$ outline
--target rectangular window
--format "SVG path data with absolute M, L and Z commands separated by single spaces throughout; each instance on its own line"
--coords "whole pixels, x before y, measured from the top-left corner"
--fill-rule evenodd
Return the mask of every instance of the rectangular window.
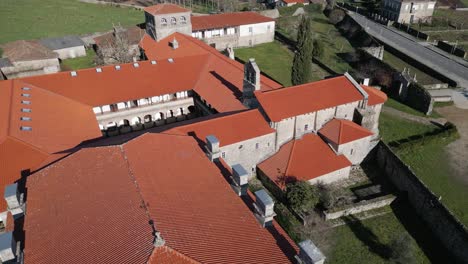
M 257 150 L 259 147 L 259 143 L 255 143 L 257 144 L 255 146 Z
M 225 158 L 226 154 L 225 156 L 225 152 L 222 152 L 222 158 Z
M 308 125 L 307 123 L 304 127 L 304 131 L 307 131 L 308 129 Z
M 249 33 L 253 33 L 253 27 L 249 27 Z
M 350 154 L 351 155 L 353 155 L 353 149 L 351 149 Z

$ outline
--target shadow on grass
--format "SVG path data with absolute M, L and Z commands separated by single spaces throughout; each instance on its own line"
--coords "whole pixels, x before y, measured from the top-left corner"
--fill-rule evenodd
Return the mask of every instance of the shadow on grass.
M 392 203 L 391 207 L 395 215 L 408 232 L 415 240 L 418 245 L 427 257 L 432 263 L 457 263 L 450 255 L 441 243 L 433 236 L 432 232 L 422 220 L 415 213 L 413 208 L 403 199 L 399 198 Z
M 370 229 L 363 225 L 361 221 L 353 215 L 350 215 L 343 218 L 345 222 L 358 239 L 368 246 L 369 250 L 385 259 L 389 258 L 391 253 L 391 249 L 386 245 L 380 242 L 378 238 Z

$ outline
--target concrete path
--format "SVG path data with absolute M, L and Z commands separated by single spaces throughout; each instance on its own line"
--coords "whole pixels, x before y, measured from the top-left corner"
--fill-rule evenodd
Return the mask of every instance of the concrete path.
M 399 117 L 407 120 L 410 121 L 427 125 L 431 125 L 438 124 L 442 125 L 446 123 L 448 121 L 444 118 L 430 118 L 412 115 L 387 106 L 383 106 L 383 112 L 393 116 Z
M 468 68 L 428 48 L 409 38 L 403 36 L 397 33 L 385 26 L 372 21 L 361 15 L 349 11 L 349 15 L 364 28 L 366 32 L 382 42 L 394 48 L 412 58 L 429 67 L 457 83 L 459 87 L 468 88 Z

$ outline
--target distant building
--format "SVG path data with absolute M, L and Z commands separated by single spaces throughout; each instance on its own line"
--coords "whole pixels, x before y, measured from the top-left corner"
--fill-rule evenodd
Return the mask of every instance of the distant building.
M 421 22 L 430 22 L 435 9 L 436 1 L 421 0 L 417 1 L 405 0 L 383 0 L 382 3 L 382 7 L 381 12 L 382 16 L 388 19 L 396 22 L 409 24 Z
M 57 53 L 50 50 L 37 41 L 32 41 L 20 40 L 18 41 L 10 42 L 0 46 L 3 50 L 3 57 L 4 57 L 0 63 L 0 70 L 5 76 L 8 79 L 39 75 L 60 72 L 60 67 Z
M 159 4 L 145 8 L 146 32 L 154 39 L 158 41 L 175 32 L 186 34 L 202 40 L 219 50 L 223 50 L 230 46 L 233 47 L 245 47 L 274 41 L 275 24 L 274 20 L 254 12 L 243 12 L 231 13 L 203 16 L 191 16 L 191 10 L 172 4 Z
M 48 48 L 58 54 L 60 60 L 66 59 L 86 56 L 85 43 L 77 36 L 64 36 L 66 37 L 51 38 L 41 39 L 40 42 L 42 45 Z
M 282 7 L 285 6 L 292 6 L 298 4 L 308 5 L 309 3 L 309 1 L 307 0 L 281 0 L 279 1 L 278 2 L 278 6 Z

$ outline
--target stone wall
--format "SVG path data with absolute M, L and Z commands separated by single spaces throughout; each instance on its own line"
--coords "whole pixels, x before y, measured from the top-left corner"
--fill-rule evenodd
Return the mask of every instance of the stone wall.
M 408 201 L 414 210 L 428 226 L 433 233 L 453 256 L 457 258 L 461 263 L 465 263 L 468 259 L 468 230 L 441 202 L 437 196 L 423 183 L 407 165 L 397 157 L 385 143 L 379 142 L 373 153 L 379 167 L 385 171 L 386 176 L 402 194 L 407 196 Z
M 372 137 L 373 136 L 369 136 L 364 138 L 363 138 L 346 143 L 338 146 L 337 152 L 346 156 L 347 159 L 354 165 L 360 164 L 368 154 L 371 149 L 371 146 L 370 141 Z
M 73 58 L 86 56 L 86 51 L 84 46 L 77 46 L 75 47 L 71 47 L 62 49 L 54 50 L 54 52 L 56 52 L 61 60 L 67 59 L 69 58 Z
M 23 61 L 13 62 L 13 67 L 6 67 L 2 68 L 2 71 L 8 79 L 25 77 L 44 74 L 55 73 L 60 71 L 59 59 L 50 59 L 27 61 Z
M 355 214 L 383 207 L 389 205 L 394 201 L 396 197 L 392 195 L 385 195 L 387 196 L 382 196 L 374 199 L 361 201 L 355 204 L 353 204 L 345 208 L 341 208 L 333 210 L 324 211 L 323 213 L 325 220 L 330 220 L 340 218 L 340 217 Z
M 272 133 L 254 138 L 228 145 L 220 147 L 221 156 L 230 167 L 236 164 L 241 164 L 249 173 L 250 179 L 255 173 L 256 165 L 269 157 L 275 153 L 275 137 L 276 133 Z

